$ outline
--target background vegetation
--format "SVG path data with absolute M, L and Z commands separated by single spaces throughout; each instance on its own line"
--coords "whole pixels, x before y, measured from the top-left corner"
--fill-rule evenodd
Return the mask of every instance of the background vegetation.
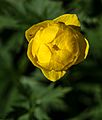
M 100 0 L 55 0 L 22 0 L 0 0 L 0 120 L 102 120 L 102 1 Z M 86 60 L 80 64 L 76 66 L 72 66 L 68 74 L 60 80 L 54 83 L 51 82 L 46 79 L 38 68 L 35 68 L 32 64 L 28 59 L 26 54 L 27 48 L 27 42 L 24 35 L 25 30 L 29 28 L 32 25 L 41 21 L 48 19 L 52 19 L 64 13 L 77 13 L 81 22 L 82 33 L 86 36 L 89 41 L 90 45 L 90 49 L 89 54 Z

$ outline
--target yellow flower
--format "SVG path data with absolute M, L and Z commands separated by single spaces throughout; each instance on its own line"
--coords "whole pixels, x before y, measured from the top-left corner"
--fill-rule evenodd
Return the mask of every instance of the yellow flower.
M 80 32 L 80 23 L 76 14 L 65 14 L 53 20 L 47 20 L 45 21 L 34 25 L 27 30 L 25 34 L 27 39 L 29 43 L 28 45 L 28 49 L 27 53 L 28 57 L 35 66 L 41 69 L 43 73 L 46 77 L 47 78 L 52 81 L 55 81 L 59 79 L 64 76 L 66 72 L 71 66 L 79 63 L 85 59 L 88 53 L 89 47 L 88 41 L 84 37 Z

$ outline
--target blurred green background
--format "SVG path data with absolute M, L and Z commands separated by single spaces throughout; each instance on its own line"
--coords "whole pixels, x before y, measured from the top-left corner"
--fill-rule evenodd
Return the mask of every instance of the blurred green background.
M 102 120 L 102 1 L 100 0 L 0 0 L 0 120 Z M 53 83 L 46 79 L 38 68 L 34 67 L 32 63 L 28 59 L 26 54 L 27 48 L 27 42 L 24 35 L 26 30 L 32 25 L 39 22 L 47 19 L 51 19 L 55 18 L 65 13 L 76 13 L 81 21 L 81 28 L 82 32 L 87 38 L 90 44 L 90 50 L 87 59 L 83 62 L 75 66 L 71 67 L 68 73 L 61 79 L 57 82 Z

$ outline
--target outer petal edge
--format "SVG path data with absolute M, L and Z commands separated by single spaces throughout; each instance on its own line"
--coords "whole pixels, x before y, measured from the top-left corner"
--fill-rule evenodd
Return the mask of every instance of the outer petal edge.
M 86 43 L 86 47 L 84 59 L 86 59 L 87 55 L 88 55 L 89 47 L 89 43 L 87 39 L 85 38 Z
M 50 80 L 54 82 L 56 81 L 65 75 L 66 71 L 55 71 L 53 70 L 49 71 L 42 69 L 42 71 L 45 77 Z
M 36 33 L 39 29 L 39 28 L 43 27 L 42 28 L 47 26 L 47 24 L 48 24 L 53 20 L 47 20 L 33 25 L 28 29 L 25 31 L 25 36 L 28 42 L 34 37 Z
M 86 44 L 85 49 L 83 53 L 81 53 L 81 54 L 75 63 L 76 64 L 80 63 L 81 62 L 85 59 L 86 59 L 86 58 L 88 54 L 89 48 L 89 44 L 86 38 L 84 38 Z M 84 56 L 83 55 L 84 52 Z
M 80 27 L 80 23 L 76 14 L 66 14 L 62 15 L 58 17 L 55 19 L 53 20 L 57 22 L 62 22 L 66 24 L 67 25 L 71 25 L 75 26 Z
M 32 52 L 32 45 L 33 39 L 29 42 L 28 46 L 27 55 L 30 60 L 33 64 L 34 65 L 39 68 L 41 67 L 37 64 L 37 57 L 35 55 L 35 58 L 33 57 Z

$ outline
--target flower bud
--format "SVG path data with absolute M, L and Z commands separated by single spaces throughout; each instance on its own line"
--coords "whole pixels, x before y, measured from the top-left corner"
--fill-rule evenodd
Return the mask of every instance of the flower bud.
M 84 60 L 86 57 L 88 53 L 89 46 L 88 42 L 80 32 L 80 23 L 77 16 L 74 14 L 65 14 L 53 20 L 48 20 L 37 24 L 28 29 L 25 34 L 28 41 L 29 41 L 27 54 L 28 56 L 28 57 L 35 66 L 41 69 L 43 73 L 49 80 L 54 81 L 55 81 L 63 77 L 66 72 L 72 65 L 77 64 Z

